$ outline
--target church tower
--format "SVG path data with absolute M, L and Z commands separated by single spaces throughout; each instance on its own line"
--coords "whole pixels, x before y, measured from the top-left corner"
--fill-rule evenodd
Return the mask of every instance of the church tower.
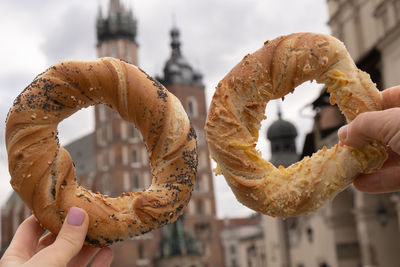
M 95 105 L 95 126 L 96 166 L 97 180 L 94 181 L 93 187 L 103 193 L 114 197 L 123 192 L 141 190 L 150 185 L 151 179 L 147 159 L 147 152 L 143 143 L 142 144 L 140 134 L 134 126 L 122 120 L 118 113 L 103 105 Z M 130 9 L 126 9 L 119 0 L 111 0 L 109 3 L 108 15 L 104 16 L 100 7 L 96 24 L 97 28 L 97 36 L 98 40 L 97 49 L 99 57 L 109 56 L 119 58 L 133 64 L 138 65 L 137 53 L 136 32 L 136 22 Z
M 296 150 L 295 139 L 297 136 L 297 132 L 296 128 L 293 124 L 286 120 L 282 119 L 282 113 L 278 105 L 278 120 L 277 120 L 271 124 L 267 131 L 267 138 L 271 144 L 271 163 L 277 167 L 280 165 L 287 167 L 298 160 L 298 156 Z
M 202 256 L 203 262 L 208 266 L 223 266 L 223 260 L 222 249 L 219 237 L 214 190 L 211 168 L 210 159 L 205 137 L 204 128 L 207 111 L 205 97 L 205 88 L 202 81 L 202 75 L 197 71 L 193 69 L 184 57 L 181 50 L 180 31 L 175 25 L 170 31 L 171 41 L 171 53 L 170 57 L 165 64 L 163 71 L 163 77 L 156 77 L 169 91 L 179 98 L 186 111 L 197 134 L 199 164 L 197 174 L 197 179 L 194 191 L 184 216 L 184 223 L 186 231 L 193 233 L 198 242 L 199 252 Z
M 97 52 L 99 57 L 103 57 L 107 56 L 119 58 L 138 66 L 137 50 L 138 46 L 136 41 L 137 23 L 134 17 L 131 9 L 127 9 L 121 4 L 119 0 L 111 0 L 109 4 L 108 14 L 105 17 L 100 6 L 99 8 L 96 25 L 97 31 L 97 38 L 98 42 L 97 47 Z
M 287 167 L 296 162 L 299 156 L 296 151 L 296 147 L 295 140 L 297 136 L 297 131 L 295 126 L 289 121 L 282 119 L 282 113 L 279 105 L 278 107 L 278 119 L 269 126 L 266 136 L 271 144 L 271 157 L 270 162 L 276 167 L 282 166 Z M 292 221 L 291 218 L 284 220 L 267 216 L 263 216 L 262 220 L 265 236 L 266 256 L 267 266 L 278 266 L 287 267 L 292 266 L 289 251 L 289 238 L 287 229 Z
M 151 184 L 151 177 L 148 160 L 147 151 L 141 139 L 140 133 L 133 125 L 122 120 L 118 113 L 103 105 L 95 105 L 95 129 L 94 133 L 95 145 L 95 167 L 96 175 L 92 183 L 93 191 L 99 191 L 112 197 L 117 197 L 123 192 L 131 192 L 142 191 Z M 136 41 L 137 23 L 130 8 L 126 8 L 119 0 L 110 0 L 107 14 L 105 16 L 99 7 L 96 25 L 97 35 L 97 52 L 99 57 L 109 56 L 121 59 L 133 64 L 138 65 L 138 45 Z M 113 248 L 115 256 L 113 266 L 140 266 L 153 267 L 152 260 L 158 251 L 159 231 L 156 230 L 128 241 L 113 244 Z

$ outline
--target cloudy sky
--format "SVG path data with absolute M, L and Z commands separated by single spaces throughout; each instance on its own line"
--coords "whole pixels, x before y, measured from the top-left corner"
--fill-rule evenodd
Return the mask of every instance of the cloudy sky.
M 193 67 L 203 73 L 206 87 L 207 102 L 210 102 L 216 84 L 245 54 L 250 53 L 261 47 L 264 41 L 275 38 L 280 35 L 303 31 L 329 33 L 327 8 L 325 0 L 284 0 L 280 1 L 264 0 L 145 0 L 120 0 L 127 6 L 131 6 L 138 23 L 139 63 L 140 67 L 153 76 L 160 74 L 166 60 L 170 54 L 170 39 L 169 32 L 175 21 L 181 33 L 182 52 Z M 90 60 L 96 58 L 96 42 L 95 21 L 99 7 L 106 13 L 109 0 L 70 0 L 66 1 L 54 0 L 33 1 L 29 0 L 1 0 L 0 5 L 0 35 L 2 39 L 0 45 L 0 204 L 4 203 L 11 191 L 7 166 L 7 157 L 4 142 L 4 132 L 6 115 L 14 99 L 32 80 L 36 75 L 44 70 L 50 65 L 67 59 Z M 291 121 L 298 128 L 299 134 L 297 140 L 298 148 L 300 152 L 305 133 L 310 131 L 312 122 L 309 116 L 313 111 L 306 107 L 319 93 L 319 86 L 314 84 L 304 84 L 281 103 L 284 119 Z M 66 144 L 93 130 L 93 109 L 78 112 L 60 124 L 59 128 L 61 144 Z M 244 216 L 252 212 L 235 200 L 223 177 L 219 176 L 214 179 L 217 201 L 217 212 L 220 217 Z M 267 126 L 276 119 L 278 102 L 270 102 L 267 107 L 266 114 L 268 118 L 263 124 L 258 146 L 265 158 L 269 159 L 269 143 L 264 139 Z

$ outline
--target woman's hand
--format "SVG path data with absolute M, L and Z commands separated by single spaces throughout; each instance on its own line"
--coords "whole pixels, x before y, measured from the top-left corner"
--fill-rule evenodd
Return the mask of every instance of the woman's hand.
M 341 143 L 345 145 L 356 147 L 360 147 L 373 140 L 377 140 L 387 145 L 389 157 L 381 169 L 371 174 L 363 174 L 355 179 L 354 184 L 358 190 L 369 193 L 383 193 L 400 191 L 400 86 L 396 86 L 385 90 L 381 93 L 383 100 L 383 110 L 363 113 L 358 116 L 350 123 L 339 129 L 338 134 Z
M 13 239 L 9 247 L 4 254 L 0 262 L 0 267 L 25 266 L 50 266 L 54 267 L 69 266 L 85 266 L 95 257 L 91 265 L 93 267 L 102 267 L 110 266 L 113 258 L 113 254 L 111 248 L 97 248 L 83 245 L 88 228 L 89 219 L 87 213 L 80 208 L 72 207 L 69 212 L 65 221 L 58 235 L 50 233 L 42 237 L 44 231 L 32 215 L 19 226 Z

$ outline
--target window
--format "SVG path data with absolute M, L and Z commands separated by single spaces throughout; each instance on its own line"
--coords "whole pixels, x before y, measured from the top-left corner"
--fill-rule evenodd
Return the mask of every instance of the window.
M 110 45 L 110 56 L 113 57 L 117 57 L 117 49 L 116 44 L 115 42 L 111 42 Z
M 130 43 L 126 41 L 125 44 L 125 52 L 126 58 L 128 62 L 133 63 L 132 60 L 132 54 L 130 48 Z
M 123 190 L 127 192 L 131 191 L 130 178 L 129 172 L 124 172 L 123 175 Z
M 208 192 L 210 191 L 209 180 L 209 176 L 207 174 L 203 174 L 199 180 L 200 184 L 201 182 L 200 191 L 203 192 Z
M 145 173 L 142 173 L 143 180 L 144 182 L 144 186 L 142 187 L 147 188 L 151 185 L 152 180 L 151 182 L 151 177 L 149 173 L 147 172 L 143 172 Z
M 313 229 L 309 227 L 308 227 L 306 231 L 307 233 L 308 239 L 310 243 L 313 242 Z
M 111 184 L 112 184 L 110 180 L 110 175 L 106 173 L 106 174 L 103 175 L 103 177 L 101 177 L 100 191 L 104 194 L 106 195 L 110 195 L 112 191 Z
M 97 139 L 96 141 L 98 146 L 106 146 L 107 144 L 106 133 L 106 129 L 103 127 L 99 127 L 96 131 L 96 139 Z
M 195 208 L 195 203 L 194 201 L 190 201 L 188 205 L 188 212 L 190 215 L 194 215 L 195 214 L 196 206 Z
M 102 104 L 98 105 L 97 105 L 99 120 L 100 122 L 104 122 L 106 119 L 106 110 L 104 105 Z
M 201 188 L 200 183 L 201 185 L 201 179 L 196 179 L 195 184 L 194 191 L 196 192 L 200 192 Z
M 208 167 L 208 162 L 209 158 L 207 157 L 207 153 L 204 151 L 199 152 L 201 151 L 198 152 L 199 156 L 199 157 L 198 161 L 199 169 L 204 169 Z
M 129 124 L 129 138 L 132 139 L 136 139 L 137 137 L 137 130 L 135 126 L 133 124 Z
M 127 165 L 128 163 L 128 148 L 125 146 L 123 146 L 122 149 L 122 161 L 123 165 Z
M 138 253 L 139 259 L 144 259 L 144 247 L 142 243 L 139 243 L 138 246 Z
M 212 213 L 212 208 L 211 201 L 209 199 L 205 199 L 204 202 L 205 206 L 204 209 L 204 213 L 207 215 L 211 215 Z
M 203 214 L 203 204 L 201 200 L 197 201 L 197 206 L 198 214 L 201 215 Z
M 128 136 L 128 131 L 127 127 L 128 127 L 127 123 L 125 121 L 121 120 L 120 126 L 121 138 L 122 140 L 126 140 Z
M 135 190 L 139 189 L 140 187 L 140 183 L 139 174 L 136 172 L 134 172 L 133 177 L 133 186 Z
M 189 97 L 187 100 L 187 111 L 190 117 L 196 117 L 198 115 L 198 111 L 197 102 L 195 98 L 193 97 Z
M 112 140 L 113 136 L 113 127 L 112 123 L 108 123 L 107 126 L 107 140 L 110 141 Z
M 132 154 L 132 162 L 134 163 L 138 163 L 139 160 L 137 159 L 139 158 L 138 151 L 136 148 L 133 148 L 132 151 L 131 156 Z
M 113 148 L 111 146 L 109 150 L 109 156 L 108 154 L 109 158 L 109 165 L 112 166 L 115 164 L 115 153 Z
M 107 170 L 107 150 L 103 149 L 104 150 L 97 154 L 97 169 L 99 170 L 103 170 L 103 171 Z

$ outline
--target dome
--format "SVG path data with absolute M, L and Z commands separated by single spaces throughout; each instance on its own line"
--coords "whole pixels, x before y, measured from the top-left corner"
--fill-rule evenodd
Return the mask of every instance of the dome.
M 296 128 L 293 124 L 288 121 L 284 120 L 280 117 L 279 118 L 279 119 L 270 125 L 270 126 L 267 131 L 267 138 L 270 140 L 280 138 L 293 138 L 293 139 L 297 136 L 297 132 Z
M 195 85 L 194 86 L 202 87 L 202 76 L 200 72 L 193 70 L 193 69 L 185 58 L 182 56 L 180 48 L 181 44 L 179 38 L 179 31 L 177 27 L 173 27 L 170 32 L 171 38 L 171 56 L 166 63 L 164 69 L 164 78 L 160 79 L 163 84 L 168 86 L 170 84 Z

